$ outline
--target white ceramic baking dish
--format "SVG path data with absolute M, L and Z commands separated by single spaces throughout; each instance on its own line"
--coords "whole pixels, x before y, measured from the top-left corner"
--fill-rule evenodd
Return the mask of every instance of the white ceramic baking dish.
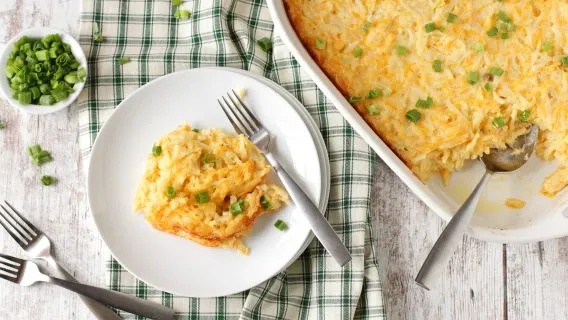
M 568 235 L 568 194 L 566 190 L 552 200 L 539 194 L 539 189 L 544 178 L 556 169 L 556 164 L 543 161 L 533 156 L 525 166 L 516 172 L 506 175 L 497 175 L 493 177 L 481 199 L 469 232 L 476 237 L 484 240 L 502 242 L 523 242 L 536 241 Z M 303 69 L 312 79 L 343 116 L 380 157 L 405 183 L 416 195 L 444 220 L 449 220 L 469 194 L 479 180 L 483 172 L 482 164 L 477 161 L 471 161 L 461 170 L 453 174 L 449 184 L 445 187 L 439 178 L 433 178 L 426 184 L 422 183 L 368 125 L 343 96 L 312 59 L 297 36 L 287 16 L 282 0 L 267 0 L 276 31 Z M 507 198 L 517 198 L 526 201 L 526 206 L 521 209 L 509 209 L 505 204 Z

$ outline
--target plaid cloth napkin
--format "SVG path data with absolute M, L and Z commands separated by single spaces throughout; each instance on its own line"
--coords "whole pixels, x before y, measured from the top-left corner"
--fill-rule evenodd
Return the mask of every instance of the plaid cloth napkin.
M 127 96 L 142 85 L 158 77 L 179 70 L 208 66 L 225 66 L 248 70 L 262 75 L 278 83 L 295 95 L 306 107 L 320 128 L 328 149 L 331 166 L 331 193 L 327 215 L 329 220 L 353 255 L 353 261 L 344 268 L 339 268 L 318 241 L 313 241 L 302 256 L 285 271 L 260 285 L 240 294 L 218 298 L 200 299 L 177 296 L 157 290 L 130 275 L 111 257 L 108 262 L 108 285 L 112 289 L 163 303 L 174 308 L 179 314 L 179 319 L 218 319 L 229 318 L 254 319 L 386 319 L 377 265 L 372 246 L 370 224 L 370 187 L 375 157 L 365 142 L 355 133 L 301 69 L 274 31 L 267 5 L 260 0 L 213 1 L 209 0 L 186 0 L 181 7 L 192 12 L 191 19 L 178 21 L 170 0 L 83 0 L 81 20 L 80 42 L 89 58 L 89 73 L 88 82 L 78 104 L 80 111 L 80 144 L 83 155 L 87 156 L 98 131 L 117 105 Z M 275 48 L 268 54 L 261 50 L 256 41 L 264 37 L 271 38 Z M 93 42 L 92 37 L 97 30 L 105 37 L 102 43 Z M 132 61 L 121 66 L 120 57 L 128 57 Z M 133 315 L 120 313 L 127 319 L 138 319 Z

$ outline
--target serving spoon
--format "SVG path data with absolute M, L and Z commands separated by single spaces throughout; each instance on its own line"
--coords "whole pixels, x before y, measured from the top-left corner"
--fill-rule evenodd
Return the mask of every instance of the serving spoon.
M 489 153 L 480 158 L 485 167 L 485 172 L 480 181 L 470 195 L 452 218 L 434 245 L 423 264 L 415 280 L 416 283 L 428 290 L 435 285 L 439 275 L 441 274 L 450 258 L 459 245 L 470 223 L 472 217 L 475 212 L 480 197 L 491 176 L 496 173 L 506 173 L 514 171 L 518 169 L 524 165 L 532 154 L 535 148 L 539 130 L 538 126 L 533 124 L 527 133 L 518 137 L 511 145 L 504 149 L 491 149 Z

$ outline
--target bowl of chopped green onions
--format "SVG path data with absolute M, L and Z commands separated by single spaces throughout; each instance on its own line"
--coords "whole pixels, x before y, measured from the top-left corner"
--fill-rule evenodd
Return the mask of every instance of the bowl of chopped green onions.
M 35 114 L 43 114 L 55 112 L 63 109 L 70 105 L 77 98 L 84 86 L 87 74 L 87 64 L 85 55 L 77 41 L 68 34 L 51 28 L 41 27 L 29 29 L 17 35 L 8 42 L 0 56 L 0 65 L 4 66 L 4 75 L 0 75 L 0 88 L 3 96 L 15 107 L 23 111 Z

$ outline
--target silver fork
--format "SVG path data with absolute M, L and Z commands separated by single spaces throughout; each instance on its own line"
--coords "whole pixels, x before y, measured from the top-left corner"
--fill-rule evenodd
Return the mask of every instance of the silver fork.
M 0 223 L 11 236 L 22 248 L 30 258 L 45 261 L 50 271 L 57 276 L 70 281 L 76 281 L 73 277 L 56 262 L 51 252 L 51 242 L 43 233 L 25 218 L 10 204 L 5 200 L 6 207 L 0 203 Z M 88 298 L 81 296 L 81 298 L 86 305 L 98 319 L 120 320 L 120 317 L 108 307 Z
M 292 198 L 309 223 L 313 232 L 325 248 L 341 267 L 351 260 L 351 255 L 347 249 L 324 216 L 303 190 L 280 164 L 274 155 L 270 152 L 270 145 L 271 139 L 270 134 L 239 97 L 232 89 L 232 94 L 228 93 L 226 99 L 224 96 L 217 100 L 223 111 L 237 133 L 246 135 L 263 153 L 276 172 Z
M 72 281 L 51 277 L 42 273 L 34 262 L 19 259 L 8 255 L 0 254 L 0 278 L 25 286 L 29 286 L 37 282 L 45 282 L 54 284 L 85 296 L 88 296 L 101 303 L 110 305 L 115 307 L 135 314 L 160 320 L 165 319 L 169 320 L 174 319 L 174 311 L 160 304 L 141 299 L 122 293 L 87 285 Z

